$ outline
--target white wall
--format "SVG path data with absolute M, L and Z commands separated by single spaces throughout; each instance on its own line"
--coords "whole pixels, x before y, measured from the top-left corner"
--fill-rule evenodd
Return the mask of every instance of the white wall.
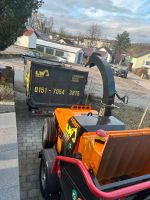
M 61 39 L 58 41 L 62 44 L 66 44 L 66 42 L 62 39 Z
M 37 37 L 35 33 L 32 33 L 32 35 L 28 37 L 28 48 L 36 48 Z
M 76 59 L 76 54 L 74 53 L 68 52 L 68 60 L 67 58 L 68 62 L 73 63 L 75 63 Z
M 16 43 L 15 44 L 19 46 L 27 47 L 28 49 L 28 36 L 20 36 L 22 37 L 18 37 Z
M 31 36 L 24 36 L 24 35 L 20 37 L 18 37 L 16 43 L 15 44 L 19 46 L 22 46 L 28 48 L 36 48 L 37 37 L 34 32 Z
M 132 58 L 132 64 L 133 62 L 132 69 L 135 69 L 136 68 L 137 58 Z
M 111 53 L 110 55 L 105 48 L 100 48 L 99 50 L 107 53 L 107 56 L 106 61 L 109 63 L 111 63 L 112 59 Z
M 101 48 L 98 50 L 105 52 L 107 52 L 105 48 Z
M 108 52 L 107 55 L 107 62 L 110 63 L 111 63 L 112 59 L 112 57 Z

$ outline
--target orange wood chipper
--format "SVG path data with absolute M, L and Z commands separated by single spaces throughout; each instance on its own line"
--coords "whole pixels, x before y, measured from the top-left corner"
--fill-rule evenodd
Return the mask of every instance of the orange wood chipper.
M 42 195 L 45 199 L 56 200 L 54 199 L 65 200 L 88 200 L 111 199 L 146 200 L 150 199 L 150 128 L 134 130 L 125 130 L 125 124 L 113 116 L 111 112 L 114 107 L 114 100 L 116 95 L 114 78 L 109 64 L 98 54 L 94 53 L 90 58 L 88 64 L 91 67 L 95 65 L 97 66 L 101 73 L 103 81 L 103 96 L 104 114 L 100 115 L 97 111 L 86 105 L 76 105 L 69 108 L 56 108 L 53 114 L 44 121 L 42 136 L 42 141 L 43 149 L 39 155 L 41 159 L 40 172 L 40 183 Z

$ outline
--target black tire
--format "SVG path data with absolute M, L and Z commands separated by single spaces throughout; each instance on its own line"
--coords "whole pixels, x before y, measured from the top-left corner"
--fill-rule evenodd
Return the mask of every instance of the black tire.
M 60 185 L 59 180 L 56 174 L 51 174 L 51 167 L 46 165 L 46 163 L 44 159 L 41 159 L 40 168 L 39 178 L 40 180 L 40 187 L 41 193 L 45 200 L 60 200 Z
M 55 118 L 54 116 L 52 117 L 46 118 L 44 121 L 44 123 L 42 131 L 42 145 L 44 149 L 47 148 L 53 148 L 54 144 L 56 144 L 57 139 L 56 124 Z
M 29 104 L 28 106 L 28 111 L 31 112 L 32 110 L 32 108 Z
M 144 191 L 142 191 L 136 194 L 133 198 L 133 199 L 130 200 L 146 200 L 150 199 L 150 190 L 148 189 Z
M 28 108 L 28 111 L 31 111 L 32 109 L 32 108 L 29 104 L 27 100 L 26 99 L 26 104 Z

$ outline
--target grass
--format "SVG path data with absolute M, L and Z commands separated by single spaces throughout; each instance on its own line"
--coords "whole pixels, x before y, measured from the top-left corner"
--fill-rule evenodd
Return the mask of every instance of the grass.
M 137 129 L 141 119 L 144 112 L 144 109 L 137 107 L 132 107 L 127 105 L 121 104 L 115 104 L 120 108 L 114 108 L 112 111 L 112 115 L 119 119 L 126 124 L 126 128 L 129 129 Z M 142 124 L 140 128 L 145 128 L 149 127 L 150 129 L 150 110 L 148 110 Z M 100 104 L 100 99 L 96 98 L 90 98 L 89 103 L 92 104 L 93 108 L 99 111 L 101 103 Z
M 143 113 L 144 113 L 144 109 L 136 107 L 133 107 L 125 105 L 120 105 L 120 108 L 118 109 L 114 109 L 113 111 L 113 115 L 120 119 L 122 121 L 127 125 L 127 129 L 137 129 L 142 117 Z M 150 111 L 148 111 L 145 116 L 145 117 L 141 126 L 141 128 L 145 128 L 150 127 Z

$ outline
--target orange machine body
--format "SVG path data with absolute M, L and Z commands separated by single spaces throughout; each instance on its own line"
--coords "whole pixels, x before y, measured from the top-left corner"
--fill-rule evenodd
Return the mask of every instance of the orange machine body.
M 55 111 L 55 116 L 58 123 L 58 137 L 56 147 L 58 154 L 63 154 L 62 147 L 65 148 L 63 145 L 68 145 L 68 141 L 71 141 L 71 144 L 75 145 L 72 154 L 80 153 L 82 161 L 86 168 L 92 170 L 94 174 L 97 178 L 100 183 L 111 182 L 116 179 L 123 177 L 132 177 L 150 174 L 150 129 L 133 130 L 129 130 L 105 131 L 105 137 L 101 137 L 98 133 L 97 126 L 95 126 L 95 131 L 88 131 L 82 128 L 82 124 L 79 123 L 75 117 L 77 116 L 81 118 L 88 115 L 96 118 L 98 116 L 98 112 L 94 110 L 89 106 L 75 106 L 71 108 L 57 108 Z M 78 138 L 77 131 L 78 129 L 82 130 Z M 69 123 L 73 124 L 73 128 Z M 70 154 L 67 155 L 70 156 Z

